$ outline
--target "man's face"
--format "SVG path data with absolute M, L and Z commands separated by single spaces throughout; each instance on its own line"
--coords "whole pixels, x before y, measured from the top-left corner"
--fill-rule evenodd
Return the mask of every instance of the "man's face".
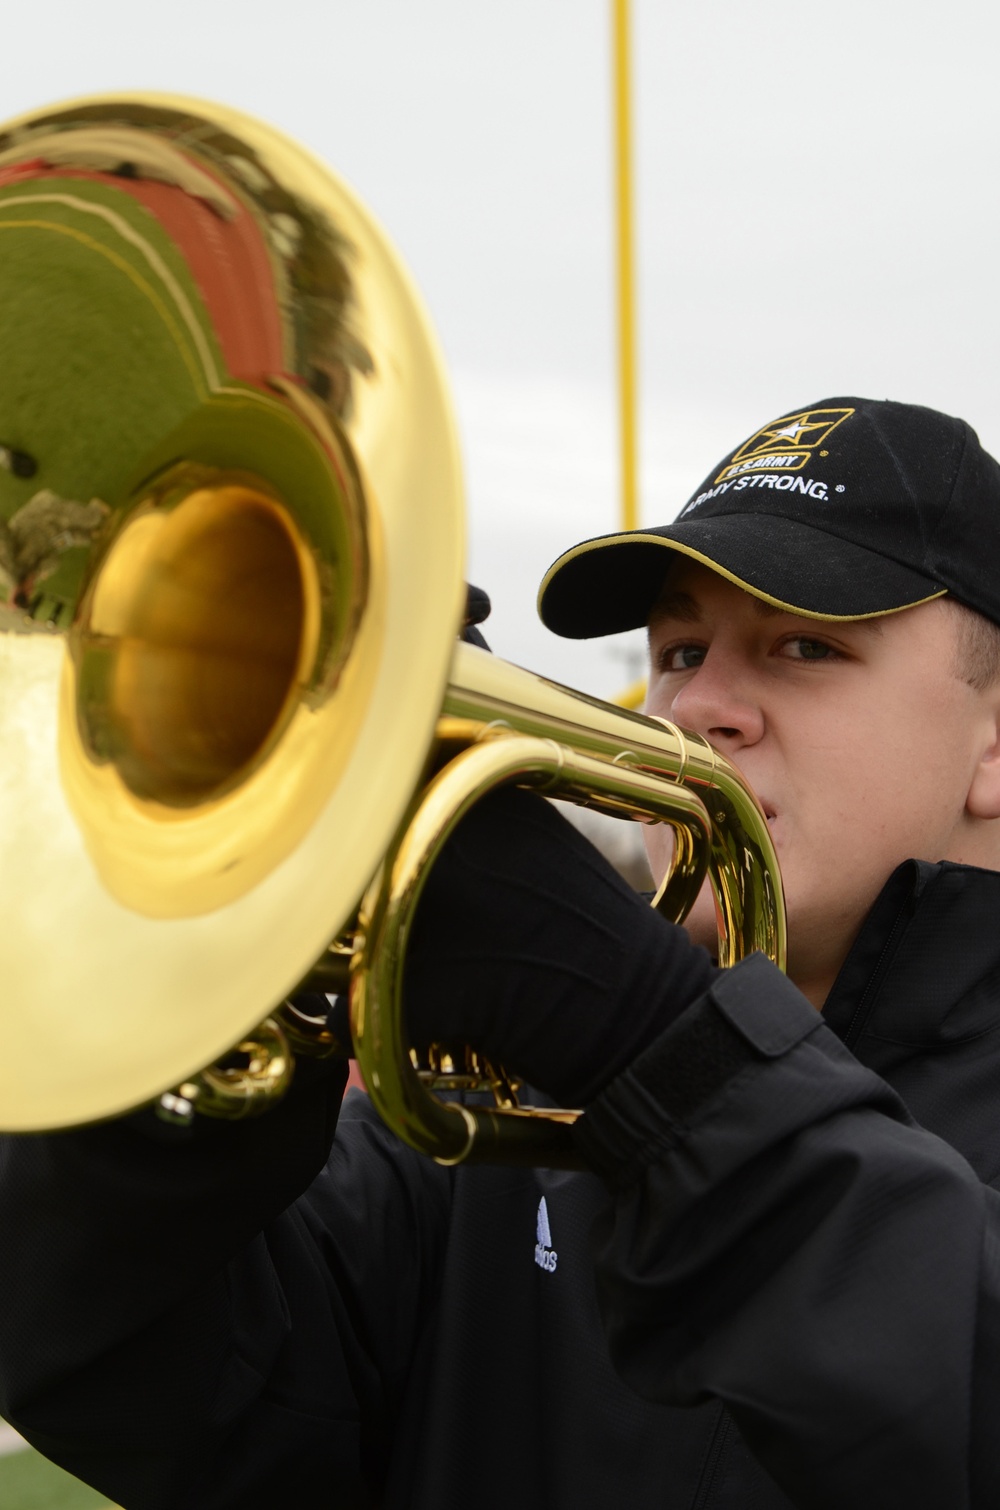
M 907 857 L 992 864 L 982 832 L 999 827 L 971 816 L 965 804 L 980 761 L 995 740 L 995 697 L 974 690 L 957 675 L 957 633 L 951 605 L 939 600 L 873 620 L 839 624 L 799 617 L 771 607 L 695 562 L 674 565 L 650 625 L 650 676 L 646 711 L 701 733 L 742 771 L 764 807 L 781 865 L 789 914 L 789 974 L 820 1005 L 859 926 L 891 871 Z M 696 940 L 714 948 L 716 916 L 707 886 L 686 925 Z M 668 828 L 646 829 L 651 866 L 658 880 L 669 862 L 673 842 Z

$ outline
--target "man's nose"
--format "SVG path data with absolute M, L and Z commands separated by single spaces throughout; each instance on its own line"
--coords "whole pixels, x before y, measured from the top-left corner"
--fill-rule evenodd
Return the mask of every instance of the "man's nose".
M 712 654 L 710 649 L 704 661 L 686 680 L 673 699 L 668 717 L 674 722 L 701 734 L 715 744 L 731 749 L 753 744 L 761 738 L 764 730 L 763 712 L 754 691 L 749 668 L 740 665 L 738 658 Z

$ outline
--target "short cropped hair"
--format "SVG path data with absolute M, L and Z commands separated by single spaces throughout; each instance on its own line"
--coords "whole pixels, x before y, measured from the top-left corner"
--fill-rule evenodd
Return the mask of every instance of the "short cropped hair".
M 944 601 L 952 612 L 956 626 L 956 675 L 977 691 L 986 691 L 1000 680 L 1000 625 L 951 597 L 944 597 Z

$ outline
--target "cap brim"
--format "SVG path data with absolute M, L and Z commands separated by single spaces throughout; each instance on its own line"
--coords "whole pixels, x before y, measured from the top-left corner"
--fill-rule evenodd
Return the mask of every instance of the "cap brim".
M 539 590 L 538 611 L 546 626 L 566 638 L 591 638 L 644 626 L 660 593 L 671 555 L 679 554 L 700 562 L 755 596 L 795 614 L 823 620 L 854 620 L 897 611 L 944 594 L 944 585 L 891 560 L 815 527 L 782 517 L 757 513 L 685 520 L 651 530 L 609 535 L 586 541 L 563 554 L 548 570 Z

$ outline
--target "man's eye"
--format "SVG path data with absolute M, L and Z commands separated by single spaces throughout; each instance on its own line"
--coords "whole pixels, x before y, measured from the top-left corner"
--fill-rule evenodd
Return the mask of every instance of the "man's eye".
M 785 642 L 784 652 L 793 658 L 814 661 L 823 660 L 833 657 L 835 653 L 832 647 L 823 641 L 800 637 L 796 637 Z
M 665 671 L 682 671 L 700 666 L 705 659 L 706 647 L 702 645 L 690 644 L 667 646 L 661 653 L 660 662 L 661 668 Z

